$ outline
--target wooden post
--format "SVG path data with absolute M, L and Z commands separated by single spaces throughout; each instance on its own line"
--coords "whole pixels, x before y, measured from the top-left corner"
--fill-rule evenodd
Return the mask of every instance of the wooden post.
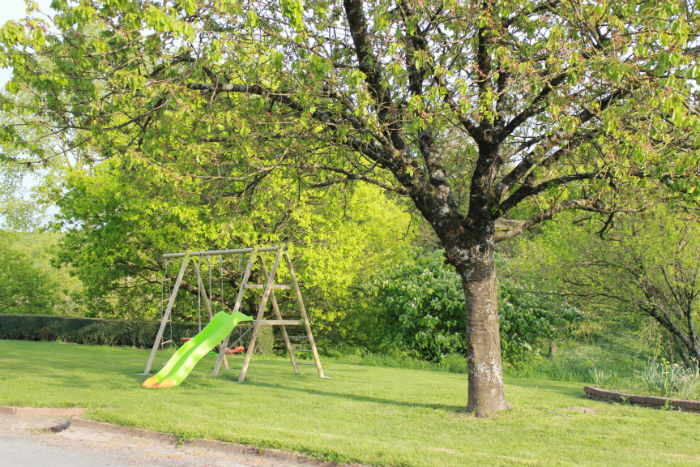
M 234 307 L 230 314 L 232 314 L 239 310 L 241 305 L 245 290 L 245 287 L 249 279 L 253 267 L 254 259 L 257 254 L 257 246 L 251 251 L 249 260 L 242 280 L 239 289 Z M 223 346 L 220 350 L 213 372 L 214 377 L 218 376 L 220 369 L 221 363 L 225 356 L 225 350 L 228 345 L 230 334 L 223 340 Z
M 284 256 L 285 260 L 288 266 L 290 276 L 302 317 L 306 330 L 309 342 L 315 362 L 319 376 L 324 379 L 325 377 L 320 361 L 320 360 L 311 329 L 305 307 L 296 277 L 292 263 L 287 253 L 285 251 Z
M 285 344 L 290 357 L 293 368 L 295 373 L 299 373 L 298 367 L 296 361 L 288 334 L 285 326 L 281 324 L 282 333 Z M 282 316 L 278 305 L 274 291 L 271 291 L 270 297 L 273 309 L 278 320 L 282 320 Z M 267 281 L 269 278 L 269 276 L 261 256 L 259 257 L 262 271 L 265 278 Z
M 187 253 L 183 260 L 171 294 L 164 314 L 154 343 L 146 366 L 144 370 L 143 374 L 149 374 L 159 345 L 163 335 L 167 322 L 172 310 L 173 305 L 190 258 L 189 253 Z
M 244 381 L 249 364 L 251 359 L 260 325 L 261 325 L 264 312 L 269 297 L 272 291 L 272 287 L 280 261 L 282 253 L 282 248 L 278 248 L 273 265 L 269 275 L 266 281 L 265 288 L 261 300 L 250 342 L 238 381 L 240 383 Z M 253 258 L 251 257 L 251 263 Z

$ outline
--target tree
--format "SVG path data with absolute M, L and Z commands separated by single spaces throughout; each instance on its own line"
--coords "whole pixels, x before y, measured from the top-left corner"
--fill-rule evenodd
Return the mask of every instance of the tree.
M 2 28 L 3 65 L 13 67 L 14 77 L 2 102 L 4 110 L 22 116 L 24 127 L 4 126 L 2 139 L 35 154 L 35 162 L 46 161 L 59 152 L 48 150 L 41 137 L 51 135 L 60 142 L 53 144 L 91 160 L 121 153 L 134 169 L 157 166 L 190 176 L 209 176 L 224 187 L 228 179 L 214 179 L 215 168 L 232 163 L 254 178 L 276 169 L 297 170 L 304 188 L 362 180 L 408 198 L 435 232 L 461 279 L 466 303 L 469 379 L 467 409 L 481 416 L 505 409 L 499 339 L 494 244 L 516 236 L 563 211 L 577 209 L 610 214 L 649 198 L 620 196 L 631 185 L 657 195 L 666 188 L 674 198 L 696 196 L 698 185 L 697 137 L 698 133 L 697 96 L 692 83 L 700 74 L 697 64 L 698 17 L 693 4 L 680 1 L 619 1 L 585 2 L 552 0 L 455 2 L 451 1 L 317 1 L 304 6 L 300 0 L 175 2 L 110 0 L 103 2 L 85 0 L 75 7 L 58 0 L 53 5 L 58 12 L 49 28 L 37 18 Z M 12 95 L 31 96 L 28 105 Z M 461 204 L 455 192 L 469 193 Z
M 289 190 L 296 182 L 277 173 L 258 181 L 254 190 L 232 203 L 211 185 L 196 178 L 186 181 L 160 176 L 159 171 L 145 170 L 133 171 L 123 165 L 118 155 L 92 168 L 66 170 L 50 196 L 59 208 L 56 225 L 65 232 L 60 241 L 55 263 L 69 265 L 84 285 L 81 298 L 89 315 L 139 319 L 158 319 L 163 271 L 162 254 L 173 251 L 236 248 L 243 246 L 290 243 L 297 271 L 304 281 L 306 306 L 320 337 L 346 335 L 348 309 L 342 302 L 348 301 L 354 285 L 366 269 L 382 265 L 401 256 L 412 238 L 411 217 L 402 206 L 388 198 L 379 188 L 370 186 L 332 187 L 321 193 Z M 211 264 L 214 300 L 232 308 L 245 264 L 236 256 L 223 265 L 223 279 L 217 260 Z M 198 293 L 193 274 L 184 276 L 176 312 L 179 319 L 196 318 Z M 177 273 L 177 263 L 168 265 L 171 282 Z M 244 304 L 245 313 L 254 312 L 255 300 Z M 402 228 L 398 233 L 382 222 L 387 220 Z M 202 266 L 206 283 L 210 265 L 206 261 Z
M 563 279 L 572 293 L 581 296 L 594 303 L 650 318 L 667 333 L 671 357 L 675 356 L 690 368 L 700 361 L 700 313 L 698 309 L 700 302 L 700 229 L 696 213 L 670 212 L 660 207 L 636 216 L 620 216 L 615 222 L 614 228 L 604 236 L 598 237 L 584 248 L 572 248 L 573 258 L 563 266 L 570 272 Z
M 37 204 L 28 199 L 26 191 L 22 185 L 24 173 L 17 167 L 11 164 L 5 165 L 0 159 L 0 224 L 5 230 L 18 232 L 35 230 L 40 225 L 41 221 L 40 217 L 42 210 Z
M 55 305 L 59 302 L 58 286 L 52 278 L 50 272 L 42 269 L 41 265 L 37 263 L 36 259 L 11 246 L 16 240 L 17 233 L 0 232 L 0 308 L 3 313 L 34 314 L 53 314 Z

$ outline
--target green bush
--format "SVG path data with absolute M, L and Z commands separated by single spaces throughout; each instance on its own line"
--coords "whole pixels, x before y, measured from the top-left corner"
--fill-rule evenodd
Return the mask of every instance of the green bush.
M 440 361 L 447 353 L 465 353 L 465 336 L 466 320 L 464 306 L 464 298 L 459 277 L 454 270 L 444 264 L 443 258 L 440 252 L 419 252 L 413 261 L 397 265 L 381 272 L 369 285 L 372 312 L 378 322 L 369 324 L 370 329 L 364 329 L 367 334 L 378 333 L 379 337 L 376 350 L 383 352 L 398 350 L 405 352 L 410 356 L 433 361 Z
M 583 318 L 583 314 L 577 309 L 555 294 L 544 294 L 532 291 L 525 287 L 520 286 L 508 280 L 501 280 L 499 284 L 499 312 L 502 352 L 506 360 L 511 363 L 521 362 L 534 355 L 539 355 L 552 341 L 562 341 L 571 337 Z
M 127 321 L 40 315 L 0 315 L 0 339 L 64 341 L 82 344 L 90 344 L 120 346 L 151 347 L 155 339 L 160 323 L 155 321 Z M 172 327 L 172 338 L 175 344 L 179 346 L 181 337 L 193 337 L 198 331 L 198 327 L 194 324 L 173 322 Z M 164 339 L 170 340 L 170 328 L 167 326 Z
M 441 361 L 449 354 L 466 354 L 466 317 L 464 299 L 460 278 L 451 266 L 445 265 L 442 251 L 426 252 L 418 249 L 415 260 L 388 269 L 377 275 L 368 286 L 370 307 L 362 333 L 368 337 L 367 342 L 370 350 L 384 352 L 394 349 L 404 352 L 410 356 L 432 361 Z M 561 341 L 570 337 L 582 318 L 582 314 L 555 294 L 545 294 L 533 293 L 526 288 L 508 281 L 499 283 L 499 307 L 501 330 L 501 342 L 504 359 L 512 363 L 519 362 L 538 354 L 554 340 Z M 454 360 L 456 369 L 461 366 Z

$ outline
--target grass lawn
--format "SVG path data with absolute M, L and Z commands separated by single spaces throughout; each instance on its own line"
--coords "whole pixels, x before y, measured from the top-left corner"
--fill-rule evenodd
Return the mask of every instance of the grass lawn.
M 700 415 L 602 403 L 583 399 L 582 383 L 567 383 L 528 378 L 506 378 L 506 396 L 515 408 L 488 419 L 477 419 L 459 412 L 466 402 L 466 376 L 435 371 L 360 366 L 326 361 L 323 367 L 331 379 L 318 379 L 314 367 L 301 367 L 302 374 L 296 376 L 285 358 L 253 358 L 245 384 L 236 384 L 237 371 L 224 372 L 217 380 L 210 377 L 215 357 L 206 356 L 182 386 L 165 390 L 149 390 L 139 387 L 145 377 L 137 375 L 144 367 L 149 351 L 142 350 L 56 343 L 0 340 L 0 405 L 70 407 L 87 407 L 89 418 L 192 437 L 233 441 L 260 447 L 274 447 L 337 461 L 384 465 L 700 465 Z M 597 410 L 592 414 L 574 410 L 586 406 Z M 234 368 L 239 368 L 243 358 L 230 359 Z M 157 356 L 156 366 L 165 361 L 166 354 Z

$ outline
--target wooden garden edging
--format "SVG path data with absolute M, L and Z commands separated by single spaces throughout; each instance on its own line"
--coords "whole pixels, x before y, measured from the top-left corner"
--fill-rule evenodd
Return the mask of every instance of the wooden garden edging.
M 629 394 L 607 390 L 591 386 L 584 386 L 584 390 L 588 398 L 597 400 L 622 402 L 656 408 L 671 407 L 677 408 L 686 411 L 700 413 L 700 401 L 676 399 L 654 396 L 646 396 Z

